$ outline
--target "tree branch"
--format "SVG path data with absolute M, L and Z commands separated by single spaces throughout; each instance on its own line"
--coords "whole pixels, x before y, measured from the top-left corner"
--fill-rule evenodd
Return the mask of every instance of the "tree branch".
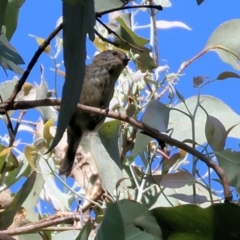
M 163 9 L 161 5 L 137 5 L 133 6 L 125 6 L 117 8 L 110 9 L 110 10 L 100 12 L 96 12 L 96 17 L 101 17 L 106 14 L 116 11 L 130 9 L 144 8 L 148 8 L 153 9 L 161 10 Z
M 107 29 L 108 33 L 108 34 L 112 34 L 114 35 L 118 38 L 123 42 L 130 46 L 131 47 L 141 52 L 142 52 L 144 51 L 140 48 L 128 42 L 120 36 L 114 31 L 110 28 L 98 18 L 95 19 L 100 23 Z
M 215 163 L 215 162 L 198 151 L 189 146 L 184 143 L 170 137 L 164 134 L 158 132 L 146 124 L 126 115 L 114 112 L 115 111 L 106 111 L 103 109 L 87 106 L 81 104 L 77 104 L 78 108 L 82 110 L 87 112 L 92 113 L 103 115 L 116 119 L 126 122 L 137 128 L 142 130 L 152 137 L 156 139 L 164 142 L 170 145 L 172 145 L 184 150 L 189 153 L 201 160 L 209 167 L 213 169 L 217 174 L 221 181 L 224 189 L 225 202 L 232 202 L 232 194 L 229 186 L 228 179 L 224 172 L 222 168 Z M 14 102 L 11 106 L 6 103 L 0 104 L 0 114 L 5 114 L 5 112 L 10 110 L 25 109 L 44 106 L 60 106 L 61 101 L 56 99 L 42 99 L 44 100 L 28 101 L 24 101 Z
M 61 217 L 59 213 L 58 213 L 50 217 L 42 219 L 37 222 L 28 224 L 17 228 L 16 229 L 0 230 L 0 234 L 17 235 L 35 232 L 37 232 L 42 229 L 48 227 L 60 224 L 65 223 L 76 221 L 80 221 L 81 216 L 75 212 L 73 213 L 68 213 L 70 212 L 66 213 L 63 213 Z
M 62 24 L 60 24 L 48 37 L 39 47 L 37 51 L 35 53 L 33 57 L 29 63 L 26 69 L 21 78 L 15 86 L 15 87 L 11 95 L 7 101 L 8 101 L 11 105 L 22 88 L 32 69 L 36 63 L 38 59 L 45 49 L 50 43 L 51 41 L 57 34 L 62 28 Z

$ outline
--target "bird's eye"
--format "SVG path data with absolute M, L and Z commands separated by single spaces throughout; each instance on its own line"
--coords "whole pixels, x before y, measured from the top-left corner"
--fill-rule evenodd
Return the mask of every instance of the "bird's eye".
M 114 50 L 113 55 L 117 55 L 117 52 L 115 51 Z

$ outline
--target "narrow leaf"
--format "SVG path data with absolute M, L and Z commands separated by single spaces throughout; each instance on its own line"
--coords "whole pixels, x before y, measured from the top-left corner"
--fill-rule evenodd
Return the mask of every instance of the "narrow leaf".
M 50 147 L 49 152 L 56 146 L 61 139 L 66 128 L 73 114 L 76 110 L 78 101 L 79 101 L 83 82 L 84 81 L 85 69 L 86 47 L 86 34 L 88 34 L 90 39 L 94 41 L 94 33 L 95 17 L 94 4 L 93 0 L 89 0 L 86 4 L 81 1 L 75 1 L 75 3 L 70 3 L 63 0 L 63 29 L 64 61 L 65 66 L 66 70 L 66 80 L 63 87 L 62 101 L 58 119 L 57 130 L 55 137 Z
M 223 61 L 229 64 L 234 68 L 238 70 L 240 70 L 240 66 L 239 62 L 240 58 L 240 19 L 232 19 L 234 20 L 227 21 L 220 25 L 212 34 L 208 40 L 207 45 L 206 43 L 205 50 L 211 50 L 216 51 L 219 56 L 222 60 Z
M 236 73 L 230 71 L 226 71 L 221 73 L 220 73 L 216 79 L 220 80 L 224 80 L 228 78 L 240 78 L 240 75 L 239 75 Z
M 167 128 L 169 120 L 169 116 L 170 108 L 169 108 L 162 103 L 156 100 L 152 100 L 147 107 L 142 119 L 142 123 L 143 122 L 154 128 L 160 132 L 165 132 Z M 138 131 L 136 135 L 136 141 L 131 156 L 136 156 L 139 152 L 143 150 L 150 141 L 151 137 L 148 136 L 144 134 L 144 135 Z
M 208 114 L 207 119 L 205 126 L 205 133 L 207 141 L 211 147 L 214 151 L 220 151 L 224 149 L 226 137 L 227 137 L 226 130 L 223 124 L 216 118 Z

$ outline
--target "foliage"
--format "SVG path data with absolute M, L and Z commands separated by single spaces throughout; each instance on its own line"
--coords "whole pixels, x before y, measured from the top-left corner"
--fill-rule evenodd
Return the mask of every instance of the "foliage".
M 137 34 L 136 15 L 147 10 L 152 19 L 162 9 L 152 3 L 170 5 L 168 1 L 149 1 L 148 10 L 142 2 L 138 7 L 131 3 L 116 0 L 112 1 L 101 1 L 95 3 L 95 16 L 92 1 L 63 1 L 63 37 L 58 33 L 62 26 L 62 19 L 58 20 L 56 29 L 46 41 L 33 35 L 39 45 L 39 49 L 19 81 L 17 77 L 0 83 L 0 106 L 1 120 L 5 122 L 9 135 L 4 137 L 1 132 L 0 157 L 0 234 L 17 235 L 21 239 L 102 239 L 240 239 L 240 233 L 237 223 L 240 215 L 239 205 L 232 203 L 224 203 L 232 200 L 232 191 L 238 192 L 240 186 L 239 173 L 239 151 L 224 148 L 228 137 L 239 138 L 240 116 L 225 103 L 213 96 L 202 95 L 204 87 L 218 81 L 222 81 L 240 77 L 235 71 L 223 71 L 214 78 L 200 76 L 193 78 L 193 86 L 198 89 L 198 95 L 186 99 L 177 89 L 178 80 L 189 65 L 210 51 L 215 51 L 223 61 L 231 65 L 234 69 L 239 70 L 239 35 L 240 30 L 239 19 L 227 21 L 218 27 L 209 38 L 204 49 L 191 59 L 180 64 L 179 70 L 173 73 L 169 73 L 169 66 L 159 65 L 157 37 L 152 35 L 147 39 Z M 111 48 L 118 48 L 127 53 L 132 62 L 121 74 L 110 107 L 109 116 L 99 130 L 84 136 L 76 157 L 76 163 L 71 174 L 72 182 L 57 174 L 67 143 L 65 129 L 79 99 L 84 70 L 87 34 L 95 47 L 100 51 Z M 17 26 L 19 9 L 25 1 L 0 1 L 0 63 L 4 70 L 11 70 L 19 74 L 23 73 L 19 65 L 24 63 L 18 52 L 9 42 Z M 38 57 L 44 51 L 53 62 L 55 73 L 66 79 L 62 93 L 57 91 L 59 83 L 55 82 L 55 90 L 49 90 L 43 66 L 41 66 L 41 83 L 33 85 L 25 81 Z M 189 27 L 180 22 L 157 21 L 147 26 L 153 32 L 160 28 L 179 26 L 189 30 Z M 33 136 L 33 141 L 22 150 L 19 144 L 25 141 L 16 139 L 20 131 L 24 131 Z M 41 117 L 38 122 L 30 122 L 25 115 L 28 108 L 35 108 Z M 24 182 L 16 194 L 10 193 L 14 184 L 20 184 L 24 178 Z M 56 213 L 44 211 L 41 202 L 50 205 Z M 201 159 L 207 172 L 203 174 L 197 170 Z M 104 23 L 99 19 L 109 12 L 109 22 Z M 15 109 L 20 109 L 19 116 L 13 128 Z M 213 181 L 223 188 L 225 192 L 217 192 Z M 59 99 L 59 95 L 63 96 L 59 115 Z M 57 45 L 48 44 L 55 36 Z M 218 179 L 212 179 L 214 172 L 218 174 Z M 128 8 L 135 7 L 126 11 L 114 11 Z M 61 55 L 63 48 L 64 71 Z M 78 27 L 77 22 L 87 23 Z M 88 111 L 100 111 L 92 109 L 87 108 Z M 9 12 L 14 13 L 10 19 Z M 54 125 L 58 119 L 57 127 Z M 204 1 L 196 1 L 200 4 Z

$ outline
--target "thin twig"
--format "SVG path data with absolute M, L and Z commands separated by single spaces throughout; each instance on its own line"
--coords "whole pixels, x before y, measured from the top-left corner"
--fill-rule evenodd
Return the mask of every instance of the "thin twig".
M 106 14 L 116 11 L 130 9 L 134 9 L 138 8 L 136 9 L 143 8 L 150 8 L 154 9 L 161 10 L 163 9 L 161 5 L 137 5 L 133 6 L 127 6 L 115 8 L 108 10 L 100 12 L 96 12 L 96 17 L 98 17 L 96 18 L 101 17 Z
M 104 37 L 98 32 L 96 32 L 98 31 L 94 29 L 95 34 L 102 40 L 115 46 L 117 47 L 120 45 L 118 43 L 114 43 L 114 42 Z
M 149 10 L 151 19 L 151 22 L 152 26 L 151 26 L 153 33 L 153 46 L 151 47 L 154 47 L 154 60 L 157 64 L 158 66 L 159 62 L 159 52 L 158 47 L 159 45 L 158 40 L 158 36 L 156 22 L 156 17 L 157 11 L 154 10 L 154 8 L 150 8 Z M 149 0 L 149 4 L 152 6 L 154 5 L 153 0 Z
M 21 110 L 19 116 L 17 120 L 16 126 L 15 126 L 14 130 L 13 134 L 14 132 L 14 138 L 16 136 L 17 132 L 23 117 L 26 112 L 26 110 Z
M 12 146 L 12 145 L 14 141 L 14 132 L 10 117 L 9 116 L 8 112 L 7 111 L 5 112 L 6 118 L 3 120 L 5 120 L 9 134 L 10 138 L 9 145 L 9 147 Z M 0 94 L 0 100 L 2 104 L 4 102 L 1 95 Z
M 105 110 L 80 104 L 77 104 L 78 108 L 82 110 L 87 112 L 92 113 L 103 115 L 116 119 L 126 122 L 137 128 L 142 130 L 147 133 L 151 136 L 156 139 L 164 142 L 170 145 L 172 145 L 184 150 L 189 153 L 201 160 L 209 167 L 213 169 L 217 174 L 220 179 L 221 179 L 224 190 L 225 202 L 231 202 L 232 198 L 232 194 L 229 186 L 228 179 L 224 172 L 222 168 L 215 163 L 215 162 L 198 151 L 189 146 L 184 143 L 170 137 L 164 134 L 158 132 L 153 128 L 152 128 L 146 124 L 126 115 L 114 112 L 115 111 L 105 111 Z M 0 114 L 5 114 L 5 112 L 9 110 L 26 109 L 42 106 L 59 106 L 61 103 L 61 101 L 56 99 L 42 99 L 44 100 L 28 101 L 21 101 L 15 102 L 10 106 L 6 103 L 0 104 Z
M 76 221 L 79 221 L 81 216 L 79 214 L 73 213 L 68 213 L 67 216 L 60 216 L 59 214 L 52 216 L 50 217 L 52 218 L 41 219 L 40 221 L 19 227 L 20 228 L 6 230 L 0 231 L 0 233 L 2 233 L 10 235 L 17 235 L 35 232 L 37 232 L 42 229 L 48 227 L 60 224 L 65 223 Z
M 15 87 L 11 95 L 7 101 L 11 105 L 22 88 L 32 69 L 36 63 L 38 59 L 45 49 L 50 43 L 51 41 L 63 27 L 63 24 L 61 24 L 57 26 L 50 34 L 47 39 L 46 38 L 42 44 L 41 44 L 31 60 L 28 65 L 27 68 L 23 74 L 21 78 L 15 86 Z
M 114 35 L 122 41 L 131 47 L 141 52 L 142 52 L 144 51 L 140 48 L 128 42 L 124 39 L 111 29 L 104 23 L 98 18 L 95 19 L 104 26 L 107 30 L 109 34 L 113 34 Z

